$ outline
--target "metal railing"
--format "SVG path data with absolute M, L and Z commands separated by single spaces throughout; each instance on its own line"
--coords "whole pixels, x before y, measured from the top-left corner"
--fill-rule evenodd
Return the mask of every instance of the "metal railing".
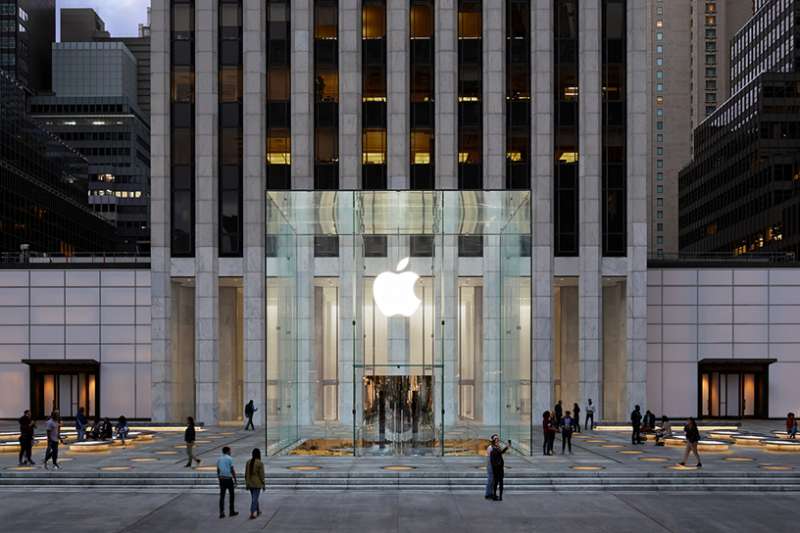
M 51 253 L 27 251 L 28 252 L 0 252 L 0 265 L 53 264 L 129 264 L 133 263 L 146 264 L 150 262 L 150 255 L 140 255 L 134 252 L 80 252 L 67 255 L 58 253 Z
M 710 262 L 716 263 L 723 262 L 750 263 L 793 263 L 799 260 L 794 252 L 755 252 L 736 255 L 730 252 L 680 252 L 671 254 L 648 254 L 648 260 L 656 262 L 660 261 L 667 262 L 691 262 L 695 263 Z

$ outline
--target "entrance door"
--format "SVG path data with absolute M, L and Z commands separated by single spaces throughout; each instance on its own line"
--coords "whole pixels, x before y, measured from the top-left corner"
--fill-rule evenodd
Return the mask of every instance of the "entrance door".
M 76 416 L 79 408 L 83 407 L 87 417 L 99 416 L 99 384 L 98 375 L 99 366 L 94 362 L 84 362 L 80 363 L 45 361 L 30 361 L 31 372 L 30 381 L 32 415 L 38 419 L 48 418 L 53 410 L 59 410 L 61 417 L 72 418 Z
M 435 438 L 433 408 L 433 383 L 432 376 L 411 375 L 413 376 L 367 376 L 363 377 L 364 404 L 361 445 L 361 452 L 368 455 L 427 455 L 433 453 Z
M 700 367 L 699 396 L 699 416 L 709 418 L 766 418 L 768 414 L 768 367 L 769 361 L 765 363 L 749 361 L 745 362 L 726 361 L 710 363 L 701 362 Z

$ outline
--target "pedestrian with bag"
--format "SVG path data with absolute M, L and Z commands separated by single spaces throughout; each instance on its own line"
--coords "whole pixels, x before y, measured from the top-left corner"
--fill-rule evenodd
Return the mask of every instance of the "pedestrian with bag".
M 34 432 L 36 425 L 32 418 L 30 410 L 25 410 L 22 417 L 18 418 L 20 435 L 19 440 L 20 444 L 19 461 L 19 465 L 33 465 L 35 464 L 31 456 L 34 439 Z
M 253 422 L 253 417 L 255 413 L 258 409 L 254 406 L 254 402 L 252 399 L 245 405 L 245 414 L 247 421 L 244 430 L 247 431 L 249 427 L 253 432 L 255 430 Z
M 184 433 L 184 441 L 186 446 L 187 460 L 185 467 L 191 467 L 193 459 L 198 466 L 202 460 L 199 457 L 195 456 L 193 451 L 195 446 L 196 434 L 195 423 L 194 418 L 190 416 L 191 417 L 187 417 L 187 426 Z
M 226 446 L 222 450 L 222 454 L 217 461 L 217 474 L 220 488 L 219 501 L 219 518 L 225 518 L 224 507 L 226 490 L 229 494 L 229 516 L 232 517 L 239 515 L 235 510 L 235 488 L 237 484 L 237 478 L 231 455 L 231 451 L 230 447 Z
M 683 458 L 679 465 L 684 467 L 690 453 L 691 451 L 697 459 L 696 468 L 702 468 L 702 465 L 700 457 L 698 453 L 698 444 L 701 439 L 699 431 L 695 419 L 690 417 L 687 423 L 684 427 L 684 431 L 686 440 L 686 445 Z
M 574 426 L 574 422 L 571 416 L 570 411 L 566 411 L 565 415 L 563 419 L 562 430 L 562 455 L 566 454 L 565 453 L 565 449 L 568 449 L 570 455 L 572 454 L 571 443 L 571 439 L 573 431 Z
M 245 469 L 245 482 L 246 488 L 250 491 L 251 499 L 250 514 L 249 518 L 254 519 L 261 515 L 259 502 L 259 498 L 261 491 L 265 490 L 265 476 L 264 465 L 261 459 L 261 454 L 260 449 L 254 447 L 251 458 L 247 463 Z

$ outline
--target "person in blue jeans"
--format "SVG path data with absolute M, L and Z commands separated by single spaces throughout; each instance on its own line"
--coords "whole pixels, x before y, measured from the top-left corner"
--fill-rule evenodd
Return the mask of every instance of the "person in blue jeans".
M 251 495 L 250 519 L 254 519 L 261 514 L 259 502 L 259 498 L 261 491 L 265 489 L 265 475 L 263 462 L 261 460 L 261 453 L 259 448 L 253 448 L 251 460 L 247 462 L 245 469 L 245 484 Z
M 222 450 L 222 454 L 217 461 L 217 473 L 220 487 L 219 506 L 219 518 L 225 518 L 224 508 L 225 496 L 225 492 L 229 491 L 229 515 L 232 517 L 239 515 L 235 510 L 234 495 L 234 489 L 237 483 L 237 479 L 231 455 L 231 451 L 230 447 L 226 446 Z
M 88 424 L 88 420 L 85 414 L 85 411 L 83 407 L 79 407 L 78 412 L 75 419 L 75 426 L 77 433 L 77 440 L 82 442 L 85 438 L 85 434 L 86 428 Z
M 494 481 L 493 470 L 491 460 L 491 454 L 495 444 L 499 445 L 499 437 L 497 434 L 493 434 L 490 438 L 490 443 L 486 450 L 486 457 L 487 479 L 485 490 L 485 499 L 490 500 L 494 500 Z

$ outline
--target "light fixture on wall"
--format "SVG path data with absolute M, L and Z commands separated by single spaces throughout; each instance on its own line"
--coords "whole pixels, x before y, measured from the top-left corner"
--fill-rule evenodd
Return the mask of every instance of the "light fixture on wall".
M 414 286 L 420 276 L 412 271 L 404 271 L 410 260 L 407 256 L 399 262 L 396 268 L 396 272 L 386 271 L 378 275 L 373 284 L 373 298 L 381 313 L 388 317 L 399 315 L 406 317 L 412 316 L 420 306 L 421 301 L 414 292 Z

